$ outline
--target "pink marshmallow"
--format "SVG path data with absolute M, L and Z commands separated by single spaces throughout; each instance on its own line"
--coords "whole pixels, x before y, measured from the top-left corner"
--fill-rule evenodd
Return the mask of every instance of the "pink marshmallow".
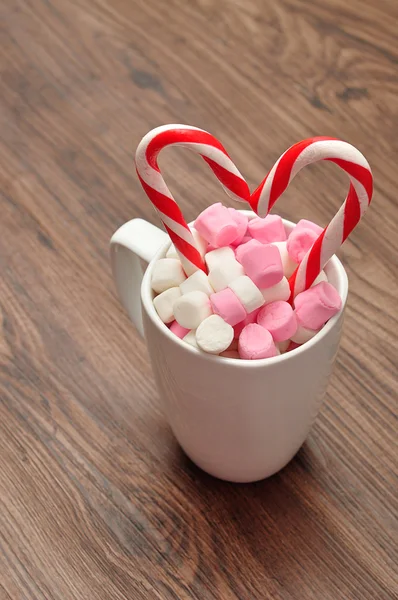
M 222 317 L 229 325 L 234 326 L 246 317 L 246 312 L 243 306 L 235 294 L 228 288 L 213 294 L 210 297 L 210 302 L 214 313 Z
M 234 240 L 233 245 L 236 246 L 240 244 L 246 233 L 248 224 L 248 217 L 240 212 L 233 208 L 228 208 L 230 215 L 237 225 L 238 227 L 238 237 Z
M 238 236 L 238 225 L 232 217 L 227 208 L 220 203 L 215 203 L 203 211 L 196 219 L 194 226 L 198 233 L 216 248 L 228 245 L 234 241 Z
M 301 219 L 296 225 L 294 229 L 309 229 L 315 232 L 318 236 L 322 233 L 323 229 L 322 227 L 318 225 L 311 221 L 305 219 Z
M 171 323 L 170 327 L 170 331 L 172 331 L 175 335 L 181 339 L 182 339 L 188 334 L 190 330 L 183 327 L 176 321 L 175 320 Z
M 318 330 L 332 317 L 342 308 L 342 302 L 340 296 L 336 289 L 329 282 L 322 282 L 302 292 L 295 297 L 294 302 L 295 311 L 297 318 L 299 324 L 308 329 Z
M 235 256 L 238 261 L 242 264 L 242 260 L 245 254 L 249 251 L 254 248 L 259 248 L 263 245 L 259 242 L 251 238 L 251 239 L 246 242 L 242 242 L 239 246 L 235 248 Z
M 249 360 L 265 358 L 276 356 L 278 352 L 271 335 L 268 331 L 257 324 L 253 323 L 248 325 L 243 329 L 239 338 L 239 342 L 238 349 L 241 359 L 247 359 Z
M 281 342 L 291 338 L 297 330 L 297 322 L 295 314 L 289 303 L 282 301 L 277 301 L 267 305 L 261 309 L 257 317 L 257 323 L 269 331 L 276 342 Z
M 290 234 L 287 243 L 287 251 L 292 260 L 298 263 L 301 262 L 305 255 L 322 232 L 323 228 L 308 220 L 302 219 L 297 224 Z
M 255 239 L 243 246 L 247 247 L 241 251 L 239 260 L 243 267 L 246 273 L 252 280 L 258 288 L 265 289 L 275 285 L 283 279 L 283 267 L 280 253 L 277 247 L 273 245 L 266 245 L 260 244 Z
M 318 237 L 318 236 L 313 230 L 309 229 L 302 228 L 298 230 L 294 229 L 290 235 L 287 241 L 287 250 L 289 255 L 291 259 L 300 264 L 306 254 Z
M 264 218 L 260 218 L 258 217 L 250 220 L 248 227 L 249 232 L 253 238 L 265 244 L 277 241 L 285 241 L 287 238 L 283 222 L 280 216 L 274 215 L 268 215 Z
M 239 338 L 240 335 L 244 327 L 249 324 L 254 323 L 256 322 L 258 313 L 259 313 L 260 309 L 256 309 L 250 313 L 248 313 L 244 319 L 240 322 L 234 326 L 234 339 Z

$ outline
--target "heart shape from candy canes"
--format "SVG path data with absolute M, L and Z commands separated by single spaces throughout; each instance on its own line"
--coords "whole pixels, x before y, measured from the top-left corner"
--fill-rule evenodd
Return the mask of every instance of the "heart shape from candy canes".
M 362 217 L 372 199 L 373 179 L 369 165 L 364 156 L 352 145 L 334 138 L 321 137 L 309 138 L 292 146 L 280 157 L 258 188 L 251 195 L 247 184 L 218 140 L 204 130 L 184 125 L 166 125 L 150 131 L 141 141 L 136 152 L 136 166 L 139 179 L 146 193 L 158 211 L 164 225 L 176 247 L 185 271 L 189 274 L 198 269 L 207 270 L 204 262 L 196 247 L 192 234 L 178 206 L 167 187 L 157 164 L 157 156 L 162 148 L 172 145 L 184 146 L 200 154 L 209 165 L 229 195 L 235 200 L 248 202 L 253 210 L 261 217 L 266 216 L 297 173 L 305 166 L 321 160 L 333 161 L 349 175 L 350 183 L 348 195 L 339 210 L 311 247 L 289 280 L 293 297 L 310 286 L 328 261 L 337 251 Z

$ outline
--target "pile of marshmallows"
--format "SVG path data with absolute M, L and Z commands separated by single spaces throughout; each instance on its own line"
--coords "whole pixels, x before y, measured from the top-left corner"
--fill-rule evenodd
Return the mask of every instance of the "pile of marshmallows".
M 287 237 L 281 216 L 273 215 L 251 219 L 234 209 L 216 203 L 204 210 L 195 221 L 192 231 L 197 247 L 207 264 L 208 276 L 201 269 L 186 277 L 174 245 L 170 246 L 165 258 L 158 260 L 154 267 L 151 282 L 155 296 L 153 302 L 160 319 L 170 327 L 170 331 L 187 343 L 205 352 L 229 358 L 250 360 L 272 357 L 293 349 L 311 339 L 341 308 L 341 299 L 337 291 L 329 282 L 323 270 L 310 288 L 295 297 L 293 307 L 288 302 L 290 295 L 289 278 L 323 229 L 308 220 L 301 220 Z

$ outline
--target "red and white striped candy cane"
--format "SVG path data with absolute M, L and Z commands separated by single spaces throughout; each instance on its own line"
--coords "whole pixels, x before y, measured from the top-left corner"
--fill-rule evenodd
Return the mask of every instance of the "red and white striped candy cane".
M 357 224 L 365 212 L 371 200 L 373 191 L 373 178 L 368 162 L 359 150 L 345 142 L 334 138 L 322 137 L 317 137 L 304 140 L 292 146 L 281 156 L 264 180 L 252 195 L 250 201 L 252 209 L 261 217 L 265 217 L 292 180 L 303 167 L 321 160 L 327 160 L 335 163 L 349 175 L 350 185 L 347 197 L 335 216 L 320 235 L 290 278 L 289 282 L 293 298 L 299 293 L 309 288 L 326 263 L 336 252 Z
M 149 132 L 141 141 L 136 151 L 135 160 L 138 177 L 146 193 L 158 212 L 162 221 L 174 244 L 180 257 L 184 269 L 188 275 L 199 269 L 206 271 L 206 266 L 195 244 L 194 239 L 180 209 L 169 190 L 160 172 L 157 161 L 158 154 L 164 148 L 170 146 L 181 146 L 197 152 L 207 162 L 226 191 L 234 199 L 240 201 L 250 201 L 250 192 L 246 182 L 219 141 L 209 133 L 199 128 L 183 125 L 171 124 L 158 127 Z

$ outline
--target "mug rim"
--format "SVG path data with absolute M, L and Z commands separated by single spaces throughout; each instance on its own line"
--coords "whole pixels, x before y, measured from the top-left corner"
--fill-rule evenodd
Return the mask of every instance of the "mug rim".
M 181 339 L 170 331 L 166 324 L 162 322 L 155 310 L 152 297 L 152 292 L 150 284 L 152 271 L 155 263 L 167 249 L 171 242 L 167 240 L 158 250 L 150 262 L 144 274 L 141 286 L 141 304 L 147 315 L 158 329 L 160 333 L 168 337 L 171 342 L 179 345 L 181 349 L 199 356 L 203 359 L 224 364 L 229 363 L 235 367 L 246 368 L 258 368 L 290 360 L 300 354 L 310 350 L 313 346 L 322 341 L 327 335 L 337 324 L 341 316 L 345 309 L 348 293 L 348 277 L 345 269 L 343 265 L 335 254 L 328 262 L 335 269 L 339 284 L 339 291 L 342 302 L 342 307 L 340 311 L 329 320 L 315 336 L 305 343 L 290 351 L 273 357 L 253 360 L 243 359 L 229 358 L 204 352 L 186 343 Z M 256 216 L 254 212 L 250 210 L 240 210 L 238 211 L 250 217 Z M 296 223 L 282 218 L 284 225 L 294 227 Z M 192 226 L 194 221 L 188 224 Z

